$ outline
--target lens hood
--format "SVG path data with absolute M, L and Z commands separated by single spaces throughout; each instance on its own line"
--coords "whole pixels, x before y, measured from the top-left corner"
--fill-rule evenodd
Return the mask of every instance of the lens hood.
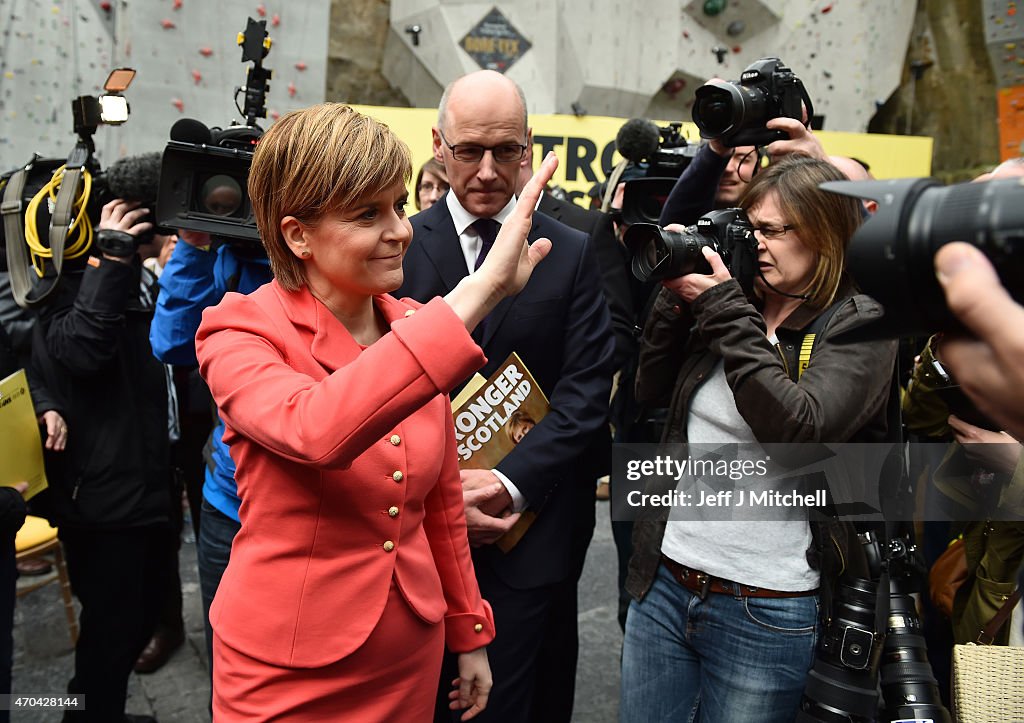
M 734 83 L 718 79 L 712 79 L 696 90 L 692 113 L 693 122 L 697 125 L 701 137 L 705 139 L 715 139 L 728 135 L 743 127 L 745 102 L 739 86 Z

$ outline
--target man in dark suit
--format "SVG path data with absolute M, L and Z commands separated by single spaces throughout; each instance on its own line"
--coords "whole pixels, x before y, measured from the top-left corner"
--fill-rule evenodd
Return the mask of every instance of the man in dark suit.
M 569 721 L 571 717 L 577 652 L 576 587 L 594 525 L 594 482 L 608 456 L 607 410 L 612 372 L 613 341 L 598 267 L 586 235 L 536 212 L 529 239 L 550 238 L 553 248 L 519 295 L 502 301 L 476 331 L 489 362 L 480 372 L 487 377 L 513 351 L 517 352 L 550 401 L 550 411 L 493 470 L 464 470 L 464 493 L 501 480 L 506 490 L 499 503 L 479 506 L 467 499 L 466 516 L 480 590 L 493 607 L 498 635 L 488 650 L 495 683 L 481 721 Z M 494 71 L 479 71 L 456 80 L 444 91 L 433 136 L 434 156 L 445 165 L 452 190 L 431 208 L 413 217 L 414 238 L 404 262 L 405 284 L 394 294 L 424 300 L 447 293 L 478 265 L 477 260 L 490 246 L 498 224 L 514 209 L 517 178 L 532 142 L 523 94 L 516 84 Z M 538 515 L 518 544 L 506 553 L 493 544 L 526 509 Z M 447 691 L 457 672 L 445 667 L 442 690 Z M 439 720 L 447 720 L 446 699 L 439 699 Z
M 600 270 L 603 289 L 611 317 L 611 325 L 615 342 L 613 365 L 617 371 L 638 347 L 637 335 L 630 306 L 631 298 L 631 280 L 628 255 L 616 236 L 611 216 L 598 210 L 585 209 L 568 200 L 562 200 L 545 190 L 536 210 L 570 227 L 588 234 Z M 519 191 L 532 175 L 532 149 L 527 149 L 527 164 L 520 173 Z

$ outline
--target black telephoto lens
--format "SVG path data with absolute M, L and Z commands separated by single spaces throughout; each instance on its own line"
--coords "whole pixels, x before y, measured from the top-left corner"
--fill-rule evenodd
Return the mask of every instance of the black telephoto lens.
M 881 691 L 884 702 L 885 720 L 930 720 L 934 723 L 951 723 L 950 715 L 942 705 L 937 683 L 927 656 L 926 645 L 913 597 L 901 590 L 901 583 L 893 579 L 890 584 L 890 610 L 880 670 Z
M 874 634 L 877 591 L 876 583 L 860 578 L 841 582 L 834 603 L 835 613 L 825 626 L 815 662 L 810 672 L 797 719 L 798 723 L 874 723 L 878 709 L 878 665 L 881 649 L 880 640 Z
M 884 305 L 884 317 L 841 338 L 851 340 L 927 335 L 940 330 L 957 330 L 959 325 L 946 306 L 944 294 L 935 275 L 933 257 L 940 247 L 952 241 L 963 241 L 978 247 L 994 265 L 1001 281 L 1017 302 L 1024 302 L 1024 184 L 1021 179 L 1003 179 L 943 187 L 933 178 L 826 183 L 820 186 L 827 191 L 878 201 L 878 211 L 855 233 L 847 252 L 848 269 L 862 291 Z

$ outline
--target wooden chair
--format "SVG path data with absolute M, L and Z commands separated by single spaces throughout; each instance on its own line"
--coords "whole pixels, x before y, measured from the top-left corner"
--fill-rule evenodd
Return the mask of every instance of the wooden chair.
M 72 645 L 76 645 L 79 632 L 76 612 L 74 606 L 70 583 L 60 541 L 57 536 L 57 529 L 50 526 L 47 520 L 29 515 L 16 537 L 16 561 L 31 559 L 47 559 L 53 566 L 53 571 L 29 583 L 19 584 L 17 594 L 19 598 L 52 582 L 59 582 L 60 590 L 63 599 Z

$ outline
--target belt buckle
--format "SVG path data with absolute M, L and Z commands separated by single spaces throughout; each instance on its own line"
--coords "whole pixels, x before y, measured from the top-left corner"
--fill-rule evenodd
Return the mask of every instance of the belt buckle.
M 707 595 L 712 581 L 711 577 L 705 573 L 697 573 L 696 578 L 697 582 L 700 586 L 700 591 L 697 593 L 699 598 L 703 601 Z

